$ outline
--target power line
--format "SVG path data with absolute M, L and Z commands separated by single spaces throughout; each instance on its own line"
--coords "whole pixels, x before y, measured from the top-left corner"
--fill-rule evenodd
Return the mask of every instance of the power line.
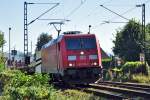
M 51 4 L 55 4 L 57 3 L 27 3 L 30 4 L 39 4 L 37 5 L 42 4 L 44 5 L 45 4 L 47 5 Z
M 89 12 L 87 15 L 80 19 L 83 20 L 84 20 L 91 16 L 92 14 L 95 15 L 97 14 L 93 14 L 98 8 L 99 7 L 99 3 L 97 1 L 96 7 L 94 8 L 90 11 Z M 103 3 L 104 4 L 109 3 L 113 0 L 110 0 Z M 99 1 L 100 0 L 98 0 L 98 1 Z
M 84 3 L 88 0 L 85 0 L 81 2 L 79 6 L 78 6 L 69 13 L 66 17 L 67 18 L 74 14 L 83 4 L 86 4 Z
M 107 21 L 108 22 L 105 21 L 99 24 L 94 26 L 94 29 L 96 29 L 96 28 L 105 24 L 108 24 L 112 22 L 112 23 L 127 23 L 125 22 L 114 22 L 110 21 L 115 18 L 116 18 L 116 16 L 112 18 Z M 128 13 L 135 9 L 137 7 L 134 7 L 122 13 L 121 15 L 127 14 Z
M 83 17 L 84 21 L 86 19 L 94 13 L 94 10 L 95 12 L 98 7 L 99 7 L 99 3 L 97 6 L 96 4 L 96 7 L 90 11 L 87 15 L 88 16 Z M 104 2 L 103 5 L 107 3 L 109 3 L 113 0 L 111 0 Z
M 150 0 L 149 0 L 145 1 L 144 5 L 145 4 L 150 2 Z
M 130 12 L 135 9 L 136 9 L 136 7 L 132 7 L 132 8 L 122 13 L 121 15 L 124 15 Z M 108 20 L 110 21 L 118 17 L 115 17 L 117 16 L 113 17 L 110 19 Z
M 126 22 L 119 22 L 115 21 L 117 22 L 111 21 L 104 21 L 104 23 L 128 23 Z
M 100 6 L 113 13 L 119 16 L 124 19 L 129 20 L 129 19 L 117 13 L 106 7 L 102 5 L 100 5 Z
M 109 5 L 105 5 L 105 6 L 114 7 L 130 7 L 135 5 L 133 4 L 129 4 L 131 5 L 127 4 L 113 4 Z M 103 5 L 102 3 L 101 5 Z

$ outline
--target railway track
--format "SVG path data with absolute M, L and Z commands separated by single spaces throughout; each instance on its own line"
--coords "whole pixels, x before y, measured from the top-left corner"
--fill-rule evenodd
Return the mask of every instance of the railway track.
M 106 86 L 110 85 L 108 86 L 118 87 L 131 89 L 135 90 L 139 90 L 147 92 L 150 92 L 150 85 L 143 84 L 133 83 L 126 83 L 116 82 L 104 81 L 106 82 L 101 82 L 98 84 L 103 85 L 108 85 Z
M 131 83 L 127 83 L 111 82 L 101 82 L 98 84 L 92 84 L 85 86 L 77 86 L 77 88 L 85 92 L 89 93 L 93 93 L 95 95 L 105 97 L 109 99 L 110 100 L 139 100 L 137 99 L 144 100 L 149 100 L 150 96 L 150 86 L 148 85 L 137 84 Z

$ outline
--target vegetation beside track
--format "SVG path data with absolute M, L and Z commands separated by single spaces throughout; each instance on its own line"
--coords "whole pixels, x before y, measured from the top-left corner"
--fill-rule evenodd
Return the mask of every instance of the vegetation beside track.
M 145 83 L 150 84 L 150 75 L 139 74 L 135 74 L 133 75 L 132 76 L 132 81 L 134 82 L 141 83 Z
M 48 83 L 49 78 L 47 74 L 44 75 L 40 74 L 27 75 L 27 74 L 22 72 L 18 70 L 10 70 L 6 69 L 8 70 L 2 70 L 4 71 L 0 72 L 0 79 L 2 83 L 3 93 L 2 91 L 2 96 L 0 96 L 0 100 L 36 100 L 40 100 L 44 99 L 49 100 L 100 100 L 100 98 L 98 97 L 93 96 L 95 95 L 85 93 L 81 91 L 73 90 L 66 90 L 62 91 L 60 90 L 56 90 L 53 86 Z
M 129 82 L 144 83 L 148 83 L 146 84 L 150 83 L 150 68 L 147 63 L 146 67 L 145 64 L 141 62 L 135 61 L 137 62 L 127 62 L 121 65 L 122 66 L 118 66 L 114 67 L 109 65 L 113 65 L 114 61 L 112 61 L 105 59 L 107 60 L 103 60 L 103 66 L 105 69 L 103 74 L 105 82 L 106 81 L 114 81 Z M 106 69 L 105 67 L 106 65 Z

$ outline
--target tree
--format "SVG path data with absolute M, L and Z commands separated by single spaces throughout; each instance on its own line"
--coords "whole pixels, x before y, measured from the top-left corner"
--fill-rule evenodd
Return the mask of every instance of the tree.
M 40 35 L 37 40 L 36 48 L 39 52 L 41 50 L 42 46 L 49 42 L 51 39 L 52 41 L 52 35 L 48 35 L 47 33 L 44 33 L 40 34 Z
M 0 47 L 1 47 L 5 44 L 4 35 L 2 31 L 0 31 Z
M 0 70 L 1 72 L 4 68 L 4 64 L 5 60 L 2 53 L 0 55 Z M 4 34 L 1 30 L 0 32 L 0 48 L 5 44 L 4 35 Z
M 146 34 L 145 38 L 146 36 L 146 41 L 145 45 L 146 49 L 146 59 L 149 65 L 150 65 L 150 24 L 149 22 L 146 26 Z
M 142 51 L 143 53 L 143 41 L 142 43 L 143 37 L 141 36 L 144 36 L 140 33 L 142 33 L 141 28 L 141 27 L 140 23 L 135 21 L 136 20 L 131 20 L 123 27 L 124 28 L 118 31 L 117 32 L 115 39 L 113 42 L 115 46 L 113 47 L 113 51 L 115 55 L 117 55 L 122 58 L 126 61 L 138 61 L 139 59 L 139 55 Z

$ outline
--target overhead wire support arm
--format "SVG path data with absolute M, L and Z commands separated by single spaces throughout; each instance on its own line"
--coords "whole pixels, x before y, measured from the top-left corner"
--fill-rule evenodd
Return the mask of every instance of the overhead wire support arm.
M 59 3 L 52 3 L 52 4 L 55 4 L 55 5 L 30 22 L 30 23 L 28 23 L 29 26 L 31 24 L 40 18 L 40 17 L 44 16 L 47 13 L 51 10 L 53 9 L 59 5 Z M 36 4 L 35 2 L 34 4 Z M 39 4 L 38 2 L 37 4 Z M 50 3 L 51 4 L 51 3 Z
M 71 20 L 63 19 L 37 19 L 40 20 L 60 20 L 65 21 L 69 21 Z
M 108 21 L 102 21 L 105 23 L 129 23 L 127 22 L 120 22 Z
M 56 3 L 27 3 L 30 4 L 58 4 Z
M 100 6 L 113 13 L 119 16 L 124 19 L 129 21 L 131 19 L 126 18 L 123 16 L 113 11 L 102 5 L 100 5 Z

